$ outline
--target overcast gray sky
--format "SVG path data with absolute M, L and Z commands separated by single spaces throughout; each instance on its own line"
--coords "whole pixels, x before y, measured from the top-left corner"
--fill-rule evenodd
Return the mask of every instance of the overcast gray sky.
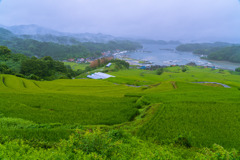
M 138 37 L 155 39 L 174 40 L 187 40 L 216 41 L 240 41 L 240 5 L 239 0 L 0 0 L 0 24 L 7 25 L 35 24 L 57 30 L 67 32 L 82 33 L 80 32 L 103 33 L 118 36 Z

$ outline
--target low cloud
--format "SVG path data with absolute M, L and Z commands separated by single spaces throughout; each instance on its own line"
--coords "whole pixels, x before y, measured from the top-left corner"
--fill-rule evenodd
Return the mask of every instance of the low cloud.
M 98 32 L 120 36 L 139 37 L 157 39 L 202 40 L 237 40 L 240 35 L 239 29 L 240 27 L 240 18 L 239 20 L 240 11 L 239 0 L 170 0 L 166 1 L 152 0 L 94 0 L 73 0 L 69 1 L 61 0 L 33 0 L 8 0 L 2 2 L 0 6 L 0 22 L 6 25 L 25 24 L 35 24 L 67 32 L 85 32 L 100 33 Z

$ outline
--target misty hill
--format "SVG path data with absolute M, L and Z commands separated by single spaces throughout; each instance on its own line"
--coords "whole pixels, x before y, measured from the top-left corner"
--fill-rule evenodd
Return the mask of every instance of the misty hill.
M 177 47 L 176 49 L 179 51 L 193 52 L 195 54 L 207 55 L 207 59 L 223 61 L 227 61 L 240 63 L 240 45 L 238 44 L 234 44 L 222 42 L 217 42 L 213 43 L 202 43 L 188 44 L 184 44 Z
M 3 28 L 0 28 L 0 39 L 8 40 L 14 37 L 16 36 L 11 32 L 10 31 Z
M 72 45 L 77 44 L 80 42 L 89 42 L 102 43 L 106 43 L 110 41 L 120 40 L 119 38 L 115 38 L 115 37 L 109 35 L 99 34 L 84 33 L 80 34 L 64 34 L 64 33 L 60 36 L 51 34 L 47 34 L 41 35 L 43 34 L 29 35 L 19 35 L 20 38 L 27 39 L 32 39 L 43 42 L 52 42 L 62 44 Z
M 19 36 L 21 38 L 28 39 L 32 39 L 43 42 L 51 42 L 63 44 L 75 44 L 79 42 L 92 42 L 107 43 L 108 41 L 115 40 L 121 40 L 123 39 L 119 38 L 109 35 L 102 34 L 100 33 L 96 34 L 88 33 L 69 33 L 61 32 L 46 28 L 35 25 L 18 25 L 14 26 L 9 26 L 11 27 L 1 26 L 4 28 Z
M 17 35 L 19 38 L 36 40 L 42 42 L 52 42 L 61 44 L 74 45 L 80 42 L 87 42 L 106 43 L 110 41 L 123 40 L 125 40 L 136 41 L 143 44 L 153 44 L 166 45 L 170 44 L 175 45 L 179 45 L 182 43 L 179 41 L 168 41 L 160 40 L 140 39 L 131 38 L 119 37 L 115 37 L 111 35 L 108 35 L 100 33 L 96 34 L 90 33 L 71 33 L 61 32 L 36 25 L 32 24 L 33 25 L 17 25 L 8 27 L 1 25 L 0 26 L 1 27 L 6 29 Z
M 33 25 L 17 25 L 8 27 L 4 27 L 9 30 L 13 33 L 19 35 L 36 35 L 38 34 L 43 35 L 48 34 L 59 35 L 57 36 L 62 35 L 60 32 L 50 29 L 42 27 L 32 24 Z
M 215 49 L 215 51 L 212 51 L 208 53 L 208 57 L 207 57 L 208 59 L 224 61 L 228 61 L 233 62 L 240 63 L 240 46 L 230 46 L 232 47 L 227 47 Z
M 65 45 L 57 43 L 49 42 L 43 42 L 31 39 L 24 39 L 13 33 L 5 29 L 1 28 L 0 31 L 0 45 L 5 46 L 6 46 L 11 49 L 14 53 L 22 53 L 28 56 L 39 56 L 37 57 L 51 56 L 55 59 L 80 58 L 79 57 L 85 58 L 88 57 L 97 57 L 101 55 L 101 52 L 108 51 L 112 51 L 117 49 L 124 50 L 134 50 L 142 47 L 139 43 L 128 41 L 110 41 L 106 43 L 83 42 L 79 42 L 72 40 L 77 43 L 74 45 Z M 68 39 L 68 38 L 63 39 L 63 41 L 69 40 Z
M 217 42 L 213 43 L 192 43 L 179 45 L 176 49 L 176 50 L 186 52 L 194 52 L 196 54 L 207 54 L 207 52 L 204 52 L 204 51 L 216 48 L 221 48 L 229 46 L 231 46 L 234 44 L 223 42 Z
M 179 41 L 172 41 L 174 40 L 170 41 L 158 40 L 156 40 L 142 39 L 141 40 L 137 40 L 137 42 L 144 44 L 150 44 L 165 45 L 179 45 L 182 43 Z
M 35 35 L 20 35 L 17 37 L 24 39 L 31 39 L 42 42 L 50 42 L 66 45 L 76 45 L 80 43 L 81 41 L 76 39 L 72 37 L 66 36 L 58 36 L 50 34 L 48 34 L 42 35 L 39 34 Z

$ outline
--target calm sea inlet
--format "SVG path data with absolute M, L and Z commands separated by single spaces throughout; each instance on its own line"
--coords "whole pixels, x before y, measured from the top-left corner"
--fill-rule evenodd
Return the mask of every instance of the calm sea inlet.
M 177 45 L 155 45 L 143 44 L 143 49 L 134 52 L 130 52 L 126 53 L 126 56 L 133 59 L 152 62 L 153 65 L 163 65 L 167 66 L 174 65 L 184 65 L 190 62 L 194 62 L 198 65 L 207 66 L 215 66 L 216 68 L 220 68 L 224 69 L 233 70 L 238 67 L 240 67 L 240 63 L 234 63 L 222 61 L 217 61 L 207 60 L 201 59 L 201 55 L 196 55 L 190 52 L 182 52 L 176 51 L 176 49 Z

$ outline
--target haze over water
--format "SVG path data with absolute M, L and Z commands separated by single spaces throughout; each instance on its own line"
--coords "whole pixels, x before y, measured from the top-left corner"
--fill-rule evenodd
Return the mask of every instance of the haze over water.
M 127 54 L 130 58 L 140 60 L 144 60 L 152 62 L 157 65 L 164 65 L 168 66 L 171 65 L 184 65 L 188 63 L 193 62 L 197 64 L 197 65 L 208 66 L 214 66 L 218 68 L 233 70 L 238 67 L 240 67 L 240 64 L 236 63 L 227 62 L 221 61 L 213 61 L 201 59 L 200 55 L 197 55 L 190 52 L 179 52 L 174 49 L 178 46 L 176 45 L 163 45 L 143 44 L 143 49 L 135 52 L 130 52 Z

